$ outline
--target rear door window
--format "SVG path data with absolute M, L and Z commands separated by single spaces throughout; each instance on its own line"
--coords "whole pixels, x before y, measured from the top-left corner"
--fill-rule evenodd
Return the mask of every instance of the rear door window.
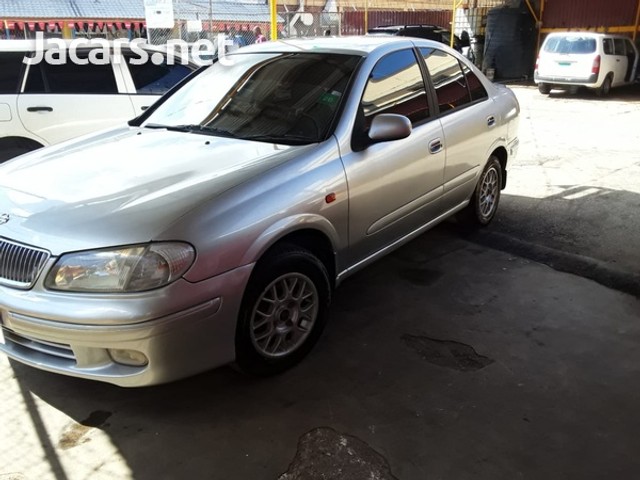
M 467 83 L 467 79 L 461 68 L 460 64 L 454 56 L 440 50 L 427 48 L 421 48 L 420 51 L 424 59 L 436 92 L 440 113 L 444 113 L 464 106 L 468 104 L 472 101 Z M 486 95 L 486 92 L 477 91 L 477 84 L 474 88 L 477 95 Z
M 118 89 L 112 66 L 111 64 L 102 65 L 94 64 L 79 65 L 71 62 L 59 65 L 41 62 L 30 67 L 24 93 L 80 94 L 118 94 Z M 81 55 L 77 56 L 82 59 Z
M 166 60 L 160 64 L 155 64 L 150 61 L 141 65 L 131 64 L 132 56 L 126 56 L 127 62 L 136 90 L 138 94 L 152 94 L 159 95 L 164 93 L 193 71 L 189 67 L 181 64 L 168 65 Z
M 488 94 L 485 88 L 478 77 L 464 64 L 463 69 L 471 97 L 471 101 L 474 102 L 479 100 L 488 99 Z
M 22 77 L 23 63 L 26 53 L 24 52 L 4 52 L 0 54 L 0 94 L 13 94 L 18 92 L 20 87 L 20 81 Z

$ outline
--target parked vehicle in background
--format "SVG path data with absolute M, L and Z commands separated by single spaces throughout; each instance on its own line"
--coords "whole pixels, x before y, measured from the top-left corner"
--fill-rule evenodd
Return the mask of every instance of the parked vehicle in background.
M 451 32 L 443 27 L 432 25 L 427 25 L 418 24 L 414 25 L 391 25 L 379 26 L 369 29 L 367 33 L 373 35 L 390 35 L 414 37 L 433 40 L 444 44 L 450 46 L 451 38 Z M 461 53 L 463 47 L 469 47 L 469 42 L 465 45 L 457 35 L 454 35 L 454 43 L 453 48 Z
M 74 63 L 67 57 L 63 64 L 52 64 L 45 61 L 27 65 L 23 61 L 25 57 L 34 57 L 36 50 L 36 41 L 0 40 L 0 162 L 32 150 L 123 123 L 140 114 L 149 107 L 164 93 L 198 67 L 195 63 L 169 65 L 167 61 L 167 52 L 154 47 L 141 45 L 142 49 L 149 53 L 149 61 L 138 66 L 131 61 L 138 57 L 127 44 L 121 44 L 117 50 L 111 50 L 106 63 L 98 64 L 88 61 L 90 53 L 99 47 L 84 47 L 77 50 L 78 58 L 87 64 L 82 65 Z
M 49 371 L 127 386 L 140 386 L 170 381 L 234 361 L 245 371 L 261 375 L 277 373 L 298 363 L 318 340 L 327 318 L 333 288 L 350 275 L 452 215 L 476 227 L 489 224 L 496 213 L 509 166 L 518 148 L 519 105 L 511 89 L 490 83 L 477 68 L 452 49 L 432 41 L 409 37 L 322 38 L 253 44 L 198 72 L 128 125 L 33 152 L 0 166 L 0 350 L 18 361 Z
M 612 88 L 631 84 L 636 80 L 639 57 L 638 50 L 629 37 L 621 35 L 586 32 L 560 32 L 548 34 L 540 50 L 536 64 L 534 78 L 541 94 L 549 94 L 552 89 L 575 89 L 582 86 L 593 90 L 600 96 L 606 96 Z

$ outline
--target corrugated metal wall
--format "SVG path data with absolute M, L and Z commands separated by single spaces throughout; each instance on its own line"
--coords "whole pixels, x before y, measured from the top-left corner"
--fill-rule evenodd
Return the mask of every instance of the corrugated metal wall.
M 543 18 L 543 28 L 590 28 L 634 25 L 638 5 L 637 0 L 546 0 Z

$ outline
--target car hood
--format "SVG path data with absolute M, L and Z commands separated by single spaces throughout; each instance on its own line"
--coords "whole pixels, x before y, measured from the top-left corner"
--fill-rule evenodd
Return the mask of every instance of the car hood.
M 153 239 L 179 218 L 194 208 L 253 177 L 294 157 L 302 150 L 314 146 L 290 146 L 161 130 L 124 128 L 33 152 L 0 166 L 0 215 L 10 220 L 0 226 L 0 236 L 47 249 L 55 255 L 63 252 L 143 242 Z

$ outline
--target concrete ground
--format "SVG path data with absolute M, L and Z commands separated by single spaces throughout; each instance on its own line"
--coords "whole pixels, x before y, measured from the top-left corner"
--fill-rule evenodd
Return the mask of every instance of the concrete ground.
M 586 94 L 543 97 L 530 87 L 514 86 L 523 107 L 520 156 L 511 169 L 497 220 L 489 229 L 478 234 L 462 233 L 453 222 L 440 226 L 345 282 L 336 293 L 329 326 L 316 348 L 300 366 L 278 377 L 256 380 L 224 368 L 165 386 L 133 390 L 49 374 L 0 358 L 0 479 L 175 478 L 314 480 L 319 479 L 634 479 L 640 477 L 640 347 L 640 296 L 635 289 L 640 257 L 638 246 L 640 182 L 640 92 L 630 89 L 604 101 Z

